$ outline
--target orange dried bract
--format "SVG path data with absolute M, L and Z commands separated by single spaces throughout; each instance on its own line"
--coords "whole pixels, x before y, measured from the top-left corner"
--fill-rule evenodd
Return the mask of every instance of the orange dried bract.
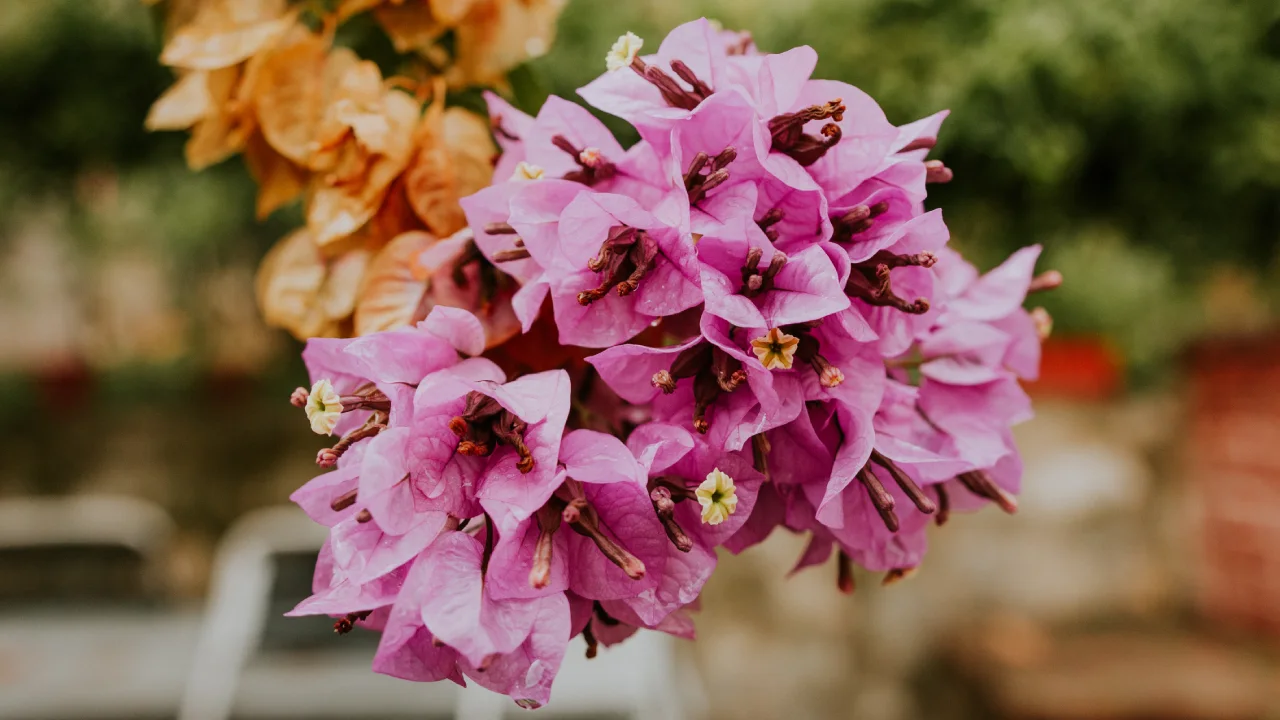
M 366 245 L 374 249 L 383 247 L 392 239 L 406 232 L 424 229 L 424 225 L 414 212 L 408 200 L 405 190 L 405 174 L 401 174 L 393 183 L 387 192 L 383 203 L 374 216 L 361 231 L 365 238 Z
M 185 152 L 188 166 L 197 170 L 219 162 L 242 149 L 255 128 L 255 121 L 251 113 L 244 112 L 242 106 L 235 99 L 237 90 L 247 70 L 238 67 L 228 67 L 207 73 L 207 88 L 212 101 L 209 113 L 194 125 Z
M 451 235 L 465 226 L 466 221 L 458 200 L 488 186 L 492 177 L 492 157 L 496 152 L 487 122 L 481 117 L 460 108 L 445 109 L 438 99 L 428 110 L 417 132 L 419 148 L 412 164 L 405 176 L 407 197 L 416 214 L 429 229 L 442 236 Z
M 267 323 L 285 329 L 298 338 L 338 336 L 349 332 L 349 319 L 354 309 L 359 289 L 373 253 L 362 247 L 355 247 L 328 259 L 315 244 L 309 232 L 304 228 L 292 233 L 277 243 L 262 261 L 256 280 L 256 290 L 260 309 Z
M 285 0 L 212 0 L 200 6 L 191 21 L 176 30 L 168 40 L 161 54 L 161 62 L 169 66 L 200 70 L 212 70 L 229 67 L 240 63 L 262 50 L 284 34 L 295 23 L 297 11 L 286 11 Z
M 414 231 L 404 233 L 391 240 L 371 261 L 359 294 L 354 315 L 354 329 L 357 336 L 409 325 L 427 289 L 428 272 L 417 264 L 417 258 L 439 240 L 428 232 Z
M 455 26 L 464 21 L 475 5 L 483 4 L 484 0 L 432 0 L 429 4 L 431 12 L 437 21 L 444 25 Z
M 413 132 L 419 118 L 420 108 L 417 102 L 401 91 L 383 91 L 382 102 L 388 129 L 382 154 L 372 155 L 354 143 L 344 143 L 338 166 L 333 172 L 313 179 L 308 199 L 307 222 L 318 245 L 323 246 L 355 232 L 371 218 L 381 205 L 390 186 L 408 165 L 413 151 Z
M 340 255 L 328 263 L 326 280 L 317 299 L 318 306 L 327 319 L 334 322 L 339 322 L 351 316 L 355 309 L 361 285 L 367 269 L 373 256 L 372 252 L 364 248 L 358 248 Z
M 307 179 L 307 172 L 273 149 L 259 132 L 250 138 L 244 150 L 244 158 L 250 172 L 259 185 L 256 206 L 256 215 L 259 220 L 264 219 L 277 209 L 298 197 L 305 186 Z
M 265 321 L 270 325 L 285 329 L 299 339 L 333 334 L 337 329 L 337 325 L 324 316 L 317 301 L 327 275 L 326 263 L 307 230 L 303 227 L 280 240 L 265 256 L 259 268 L 255 284 L 259 307 Z
M 374 9 L 388 0 L 339 0 L 334 9 L 334 14 L 338 22 L 342 22 L 353 16 Z M 404 0 L 397 0 L 397 4 L 401 4 Z
M 485 119 L 461 109 L 443 107 L 447 83 L 504 84 L 503 72 L 546 49 L 562 0 L 342 0 L 314 5 L 293 0 L 167 0 L 163 63 L 178 69 L 178 80 L 154 104 L 145 122 L 149 130 L 191 130 L 185 154 L 192 169 L 201 169 L 240 151 L 259 186 L 256 211 L 260 219 L 302 195 L 307 225 L 279 241 L 262 262 L 255 284 L 263 318 L 301 338 L 374 332 L 404 325 L 436 304 L 463 307 L 477 314 L 488 331 L 491 346 L 502 343 L 520 330 L 509 303 L 515 284 L 475 258 L 458 200 L 489 185 L 495 148 Z M 420 59 L 406 70 L 407 77 L 385 80 L 374 63 L 361 60 L 351 49 L 331 47 L 334 28 L 353 15 L 370 11 L 399 51 L 416 53 Z M 317 33 L 298 20 L 304 7 L 321 13 L 323 30 Z M 449 30 L 456 34 L 456 57 L 438 41 Z M 424 119 L 421 104 L 429 89 L 436 99 Z
M 474 0 L 466 18 L 455 27 L 456 53 L 453 65 L 447 73 L 450 85 L 456 87 L 474 84 L 485 85 L 501 85 L 505 83 L 505 73 L 522 62 L 545 53 L 554 37 L 558 16 L 567 0 Z
M 328 51 L 328 43 L 321 37 L 306 33 L 266 52 L 253 89 L 253 100 L 264 137 L 276 151 L 300 165 L 309 165 L 311 157 L 311 147 L 328 100 L 327 69 L 333 66 Z
M 188 129 L 211 114 L 214 109 L 214 101 L 209 86 L 209 73 L 205 71 L 193 71 L 185 74 L 158 98 L 152 106 L 145 121 L 145 127 L 149 130 L 175 130 Z
M 427 50 L 449 29 L 433 12 L 437 3 L 415 2 L 411 1 L 398 4 L 386 3 L 379 5 L 374 11 L 374 17 L 388 35 L 397 51 L 404 53 Z

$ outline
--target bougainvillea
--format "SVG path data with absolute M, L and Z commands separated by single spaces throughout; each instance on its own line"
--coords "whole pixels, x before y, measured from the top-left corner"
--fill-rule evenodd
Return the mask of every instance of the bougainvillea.
M 424 267 L 409 324 L 349 339 L 312 339 L 303 353 L 312 382 L 292 395 L 316 432 L 336 438 L 316 456 L 323 471 L 292 498 L 330 533 L 317 565 L 313 594 L 292 612 L 335 616 L 339 633 L 360 625 L 383 633 L 373 669 L 409 680 L 472 680 L 531 708 L 546 703 L 569 640 L 583 636 L 589 656 L 643 628 L 692 638 L 691 613 L 722 549 L 738 554 L 780 527 L 811 538 L 797 569 L 837 557 L 837 586 L 853 591 L 853 563 L 897 580 L 921 564 L 929 524 L 990 503 L 1013 513 L 1022 469 L 1009 429 L 1031 413 L 1019 381 L 1035 378 L 1049 316 L 1022 308 L 1028 293 L 1060 284 L 1058 273 L 1033 274 L 1038 248 L 1026 248 L 983 276 L 950 248 L 941 210 L 926 210 L 927 185 L 953 179 L 943 162 L 927 158 L 946 113 L 894 127 L 868 95 L 843 82 L 811 79 L 817 56 L 809 47 L 763 55 L 747 36 L 698 20 L 675 29 L 652 55 L 640 55 L 644 40 L 629 33 L 608 50 L 605 73 L 579 91 L 585 101 L 634 125 L 642 140 L 625 150 L 587 110 L 553 97 L 531 118 L 490 93 L 490 126 L 501 151 L 491 184 L 460 201 L 466 224 L 445 240 L 411 240 L 387 261 L 387 273 Z M 378 134 L 342 104 L 329 115 L 351 119 L 340 134 L 370 173 L 378 163 L 364 137 Z

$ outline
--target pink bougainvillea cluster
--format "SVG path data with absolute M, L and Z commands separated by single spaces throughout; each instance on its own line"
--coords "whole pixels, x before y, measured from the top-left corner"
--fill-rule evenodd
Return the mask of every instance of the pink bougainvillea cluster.
M 313 339 L 303 353 L 314 385 L 293 395 L 317 432 L 339 438 L 316 457 L 326 470 L 292 498 L 331 532 L 318 561 L 313 594 L 293 613 L 335 615 L 340 633 L 357 624 L 383 632 L 373 670 L 411 680 L 471 679 L 531 707 L 545 703 L 570 639 L 583 636 L 589 656 L 643 628 L 693 637 L 691 613 L 722 549 L 737 554 L 781 527 L 811 538 L 797 568 L 837 558 L 839 588 L 853 590 L 852 564 L 898 579 L 920 565 L 929 524 L 989 503 L 1014 512 L 1022 467 L 1009 428 L 1031 414 L 1019 380 L 1035 377 L 1049 316 L 1022 308 L 1028 292 L 1057 285 L 1057 273 L 1033 274 L 1039 248 L 1026 248 L 983 276 L 951 249 L 941 211 L 925 209 L 927 185 L 952 179 L 947 166 L 927 158 L 946 112 L 895 127 L 867 94 L 843 82 L 810 79 L 817 57 L 810 47 L 762 55 L 745 35 L 718 30 L 704 19 L 678 27 L 652 55 L 641 56 L 642 39 L 628 33 L 608 53 L 606 73 L 579 91 L 588 104 L 631 122 L 642 139 L 626 150 L 586 108 L 553 96 L 533 118 L 490 95 L 492 132 L 502 149 L 493 185 L 462 201 L 470 228 L 442 243 L 455 261 L 466 307 L 426 306 L 416 326 L 348 339 Z M 515 315 L 525 333 L 490 348 L 485 329 L 495 314 Z

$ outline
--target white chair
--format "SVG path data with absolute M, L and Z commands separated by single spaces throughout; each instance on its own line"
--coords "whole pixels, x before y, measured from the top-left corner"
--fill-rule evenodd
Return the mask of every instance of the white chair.
M 3 614 L 0 624 L 0 717 L 29 719 L 152 718 L 171 717 L 179 701 L 198 624 L 198 612 L 122 604 L 106 605 L 90 597 L 51 606 L 45 598 L 31 597 L 29 602 Z M 168 515 L 155 504 L 133 498 L 106 496 L 75 496 L 0 499 L 0 550 L 7 554 L 63 547 L 93 551 L 121 548 L 137 555 L 141 563 L 141 580 L 136 599 L 152 599 L 162 587 L 164 561 L 174 526 Z
M 217 553 L 209 603 L 178 720 L 227 720 L 231 718 L 291 718 L 436 717 L 463 720 L 497 720 L 523 712 L 509 699 L 473 685 L 464 691 L 449 683 L 414 684 L 371 672 L 369 646 L 350 648 L 349 638 L 333 637 L 333 649 L 301 653 L 259 652 L 279 555 L 317 551 L 326 532 L 291 505 L 255 511 L 247 515 L 228 532 Z M 602 649 L 598 658 L 587 662 L 581 640 L 571 645 L 553 690 L 552 704 L 538 715 L 549 720 L 561 716 L 680 720 L 690 688 L 696 702 L 697 678 L 690 668 L 676 669 L 672 639 L 659 633 L 642 632 L 616 648 Z
M 539 711 L 537 716 L 550 719 L 561 717 L 648 720 L 681 720 L 705 716 L 705 699 L 697 669 L 675 657 L 674 646 L 677 640 L 663 633 L 642 631 L 616 646 L 609 648 L 600 647 L 596 658 L 588 660 L 585 656 L 586 645 L 580 638 L 571 643 L 552 690 L 551 702 L 547 708 Z M 507 698 L 474 685 L 461 694 L 456 719 L 461 720 L 502 720 L 523 713 Z

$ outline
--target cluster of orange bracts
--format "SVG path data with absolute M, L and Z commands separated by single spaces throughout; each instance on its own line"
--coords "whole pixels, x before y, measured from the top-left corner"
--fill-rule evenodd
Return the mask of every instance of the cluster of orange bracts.
M 548 47 L 562 0 L 163 0 L 167 33 L 160 61 L 175 69 L 179 79 L 154 103 L 146 122 L 151 130 L 191 130 L 185 158 L 197 170 L 241 153 L 258 186 L 257 213 L 260 218 L 301 197 L 307 223 L 278 242 L 258 270 L 257 294 L 265 320 L 300 337 L 361 335 L 406 324 L 438 302 L 485 309 L 498 289 L 480 282 L 481 267 L 467 267 L 468 242 L 445 240 L 467 226 L 458 200 L 490 184 L 495 149 L 486 118 L 444 104 L 446 89 L 472 85 L 503 86 L 507 70 Z M 334 43 L 335 30 L 344 22 L 369 12 L 403 55 L 402 74 L 385 78 L 377 65 Z M 487 317 L 491 339 L 499 342 L 519 329 L 512 317 Z

